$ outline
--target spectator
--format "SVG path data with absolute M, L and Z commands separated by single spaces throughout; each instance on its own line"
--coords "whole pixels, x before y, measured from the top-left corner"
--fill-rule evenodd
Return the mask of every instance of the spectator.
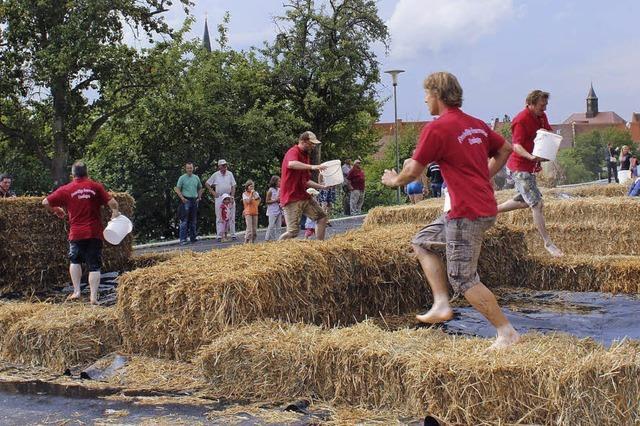
M 365 175 L 363 170 L 361 167 L 361 160 L 355 160 L 351 169 L 347 177 L 348 184 L 350 188 L 350 209 L 351 215 L 357 215 L 361 214 L 365 193 Z
M 222 237 L 221 241 L 227 242 L 229 239 L 229 226 L 231 211 L 233 207 L 233 201 L 232 197 L 227 194 L 222 194 L 222 203 L 220 207 L 220 211 L 223 227 Z
M 422 180 L 423 176 L 422 176 L 406 185 L 405 190 L 411 204 L 415 204 L 420 201 L 424 198 L 424 184 Z M 405 167 L 411 159 L 406 159 L 403 164 Z
M 318 165 L 311 165 L 309 155 L 320 142 L 312 131 L 306 131 L 300 135 L 297 144 L 290 148 L 284 156 L 281 169 L 281 179 L 280 198 L 284 211 L 287 227 L 287 231 L 280 236 L 280 240 L 295 238 L 300 230 L 300 219 L 303 214 L 316 222 L 316 232 L 318 240 L 324 240 L 328 218 L 316 200 L 307 193 L 308 188 L 320 190 L 325 187 L 311 180 L 311 170 L 324 170 L 326 166 Z
M 443 180 L 439 165 L 434 162 L 429 164 L 427 171 L 427 176 L 430 181 L 430 187 L 433 197 L 441 197 Z
M 630 187 L 627 195 L 630 196 L 640 196 L 640 178 L 636 178 L 633 183 Z
M 335 187 L 328 187 L 319 191 L 318 201 L 325 212 L 330 219 L 332 209 L 334 204 L 336 200 L 336 191 Z M 319 183 L 324 184 L 323 179 L 321 174 L 319 177 Z
M 632 177 L 636 177 L 638 176 L 637 171 L 637 167 L 638 163 L 637 158 L 635 155 L 632 155 L 630 161 L 630 168 Z
M 16 194 L 11 190 L 12 178 L 9 174 L 0 174 L 0 198 L 5 198 L 16 197 Z
M 228 194 L 232 199 L 232 204 L 229 213 L 229 221 L 228 226 L 233 240 L 237 239 L 236 235 L 235 218 L 236 213 L 235 196 L 237 183 L 232 172 L 228 170 L 228 163 L 223 159 L 218 160 L 218 170 L 210 176 L 205 183 L 206 188 L 214 199 L 214 206 L 216 218 L 216 232 L 217 240 L 221 242 L 224 225 L 221 218 L 220 209 L 222 202 L 222 194 Z
M 607 147 L 605 150 L 605 160 L 607 167 L 608 183 L 611 183 L 612 175 L 616 183 L 619 183 L 617 172 L 617 158 L 618 148 L 613 147 L 611 142 L 608 142 Z
M 306 240 L 311 239 L 315 234 L 316 225 L 316 221 L 315 221 L 310 218 L 306 218 L 305 223 L 305 232 L 304 236 Z M 313 188 L 308 188 L 307 191 L 313 198 L 319 196 L 320 192 Z
M 630 170 L 631 162 L 631 156 L 630 151 L 628 146 L 624 145 L 622 148 L 619 159 L 620 163 L 620 169 L 621 171 L 626 170 Z
M 197 240 L 197 217 L 198 205 L 201 199 L 203 190 L 202 184 L 199 177 L 194 174 L 194 166 L 192 162 L 187 162 L 185 166 L 185 174 L 181 175 L 174 189 L 181 202 L 178 211 L 180 221 L 179 230 L 180 245 L 187 245 L 187 237 L 194 244 Z
M 273 240 L 277 240 L 278 237 L 276 229 L 281 227 L 282 220 L 283 216 L 282 209 L 280 205 L 280 199 L 279 195 L 280 189 L 280 176 L 272 176 L 269 183 L 269 188 L 266 194 L 266 202 L 267 206 L 266 213 L 268 217 L 268 227 L 265 236 L 265 241 Z
M 348 216 L 350 215 L 350 191 L 349 186 L 347 181 L 347 177 L 352 167 L 352 160 L 347 158 L 342 166 L 342 170 L 344 181 L 342 186 L 343 192 L 343 210 L 345 215 Z
M 253 180 L 248 180 L 244 185 L 244 192 L 242 197 L 244 208 L 243 214 L 245 218 L 246 225 L 245 236 L 245 243 L 255 243 L 257 234 L 258 214 L 258 209 L 260 202 L 260 194 L 255 189 Z
M 102 239 L 103 230 L 101 214 L 102 205 L 108 205 L 112 212 L 112 219 L 120 215 L 118 203 L 104 188 L 102 184 L 89 179 L 86 165 L 78 160 L 72 167 L 73 182 L 59 188 L 42 201 L 47 210 L 63 220 L 67 212 L 70 226 L 68 235 L 69 245 L 69 258 L 70 262 L 69 271 L 74 291 L 67 299 L 72 300 L 79 299 L 81 295 L 82 262 L 86 264 L 89 271 L 90 303 L 97 304 L 102 262 Z

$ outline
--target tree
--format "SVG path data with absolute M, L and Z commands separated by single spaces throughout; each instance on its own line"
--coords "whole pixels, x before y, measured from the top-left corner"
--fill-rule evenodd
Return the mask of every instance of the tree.
M 55 186 L 68 181 L 68 165 L 73 159 L 82 156 L 85 147 L 92 142 L 102 127 L 111 119 L 131 112 L 142 95 L 158 82 L 149 63 L 153 60 L 151 52 L 141 52 L 124 43 L 124 26 L 128 25 L 133 31 L 146 35 L 151 41 L 154 36 L 171 36 L 175 34 L 164 21 L 162 15 L 173 2 L 168 0 L 80 0 L 71 2 L 59 0 L 0 0 L 0 133 L 11 143 L 10 147 L 38 160 L 44 169 L 48 170 Z M 179 0 L 187 11 L 190 1 Z
M 118 118 L 109 123 L 89 148 L 87 157 L 92 170 L 110 187 L 129 191 L 136 200 L 136 227 L 139 240 L 174 236 L 176 231 L 175 220 L 178 203 L 173 189 L 186 161 L 193 161 L 197 168 L 196 172 L 203 180 L 215 171 L 217 159 L 224 158 L 229 162 L 239 185 L 249 178 L 255 180 L 257 189 L 264 192 L 271 174 L 279 174 L 280 160 L 284 152 L 293 142 L 294 129 L 300 126 L 301 121 L 291 114 L 283 101 L 277 100 L 270 83 L 269 66 L 253 52 L 238 52 L 227 49 L 225 42 L 226 26 L 219 27 L 218 47 L 210 52 L 202 48 L 199 43 L 174 42 L 154 63 L 161 81 L 140 100 L 129 115 Z M 199 227 L 203 232 L 211 232 L 214 218 L 212 202 L 205 200 L 201 205 Z M 239 216 L 242 209 L 236 209 Z
M 558 155 L 558 162 L 564 170 L 566 177 L 566 183 L 578 183 L 597 179 L 602 171 L 605 159 L 605 148 L 610 141 L 614 147 L 620 147 L 626 145 L 633 146 L 631 136 L 628 130 L 611 127 L 601 130 L 597 130 L 576 136 L 574 147 L 561 150 Z
M 388 42 L 388 30 L 378 14 L 376 2 L 371 0 L 330 0 L 322 8 L 317 8 L 313 0 L 290 0 L 284 5 L 288 12 L 276 19 L 279 29 L 275 42 L 266 46 L 262 51 L 271 64 L 272 84 L 278 91 L 280 99 L 286 102 L 289 109 L 304 122 L 298 131 L 312 129 L 323 142 L 322 151 L 326 158 L 365 156 L 374 150 L 377 137 L 371 126 L 378 119 L 380 103 L 377 99 L 375 87 L 380 80 L 379 65 L 371 44 L 382 43 L 385 47 Z

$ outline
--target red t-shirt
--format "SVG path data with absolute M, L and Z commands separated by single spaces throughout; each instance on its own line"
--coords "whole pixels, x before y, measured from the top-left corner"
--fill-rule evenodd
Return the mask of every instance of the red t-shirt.
M 363 169 L 358 169 L 352 168 L 346 178 L 351 182 L 352 189 L 356 190 L 365 191 L 365 177 Z
M 437 162 L 447 186 L 451 200 L 451 209 L 448 214 L 448 219 L 465 218 L 474 220 L 480 217 L 497 216 L 497 207 L 488 167 L 488 158 L 494 156 L 505 142 L 503 138 L 491 129 L 482 121 L 466 114 L 457 108 L 451 108 L 438 118 L 424 127 L 421 133 L 413 159 L 425 166 L 432 162 Z
M 281 172 L 280 195 L 280 205 L 284 206 L 292 202 L 309 199 L 310 195 L 306 192 L 307 188 L 307 183 L 311 178 L 311 170 L 297 170 L 288 168 L 289 161 L 298 161 L 303 163 L 310 164 L 310 157 L 296 145 L 287 151 L 282 162 Z
M 512 134 L 512 143 L 521 145 L 528 153 L 532 153 L 534 146 L 534 140 L 536 136 L 536 130 L 541 129 L 552 130 L 546 115 L 538 116 L 525 107 L 513 120 L 511 124 Z M 511 155 L 507 163 L 507 167 L 512 171 L 522 171 L 532 173 L 539 171 L 541 168 L 539 162 L 527 159 L 521 156 L 514 151 Z
M 102 239 L 103 228 L 101 217 L 101 206 L 107 204 L 112 197 L 106 191 L 102 185 L 87 178 L 75 178 L 72 182 L 59 188 L 46 198 L 52 207 L 61 207 L 66 208 L 69 216 L 70 228 L 68 237 L 70 241 L 88 239 Z

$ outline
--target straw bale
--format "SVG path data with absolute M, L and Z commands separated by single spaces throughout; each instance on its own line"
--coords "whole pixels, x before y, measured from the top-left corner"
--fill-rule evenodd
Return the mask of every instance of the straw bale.
M 424 278 L 411 251 L 409 240 L 416 230 L 416 226 L 396 226 L 367 231 L 354 231 L 324 242 L 292 241 L 263 245 L 234 247 L 214 253 L 195 254 L 188 258 L 180 257 L 152 267 L 129 272 L 120 278 L 118 293 L 118 316 L 126 347 L 151 356 L 158 355 L 186 359 L 203 343 L 209 342 L 226 327 L 261 318 L 271 318 L 331 325 L 349 323 L 380 313 L 397 313 L 415 309 L 428 301 Z
M 8 330 L 14 325 L 22 319 L 30 317 L 39 311 L 47 307 L 48 305 L 36 303 L 0 302 L 0 354 L 4 350 L 5 336 L 7 336 Z
M 571 255 L 560 258 L 543 256 L 531 256 L 525 261 L 520 262 L 516 274 L 522 281 L 516 284 L 530 289 L 543 290 L 560 290 L 575 291 L 636 294 L 640 294 L 640 258 L 636 256 L 609 256 Z
M 199 360 L 205 375 L 215 386 L 232 389 L 238 397 L 259 395 L 264 398 L 295 398 L 309 393 L 339 406 L 347 405 L 375 409 L 390 409 L 411 416 L 431 415 L 449 424 L 514 423 L 537 424 L 633 424 L 640 414 L 640 382 L 636 379 L 640 369 L 640 343 L 626 342 L 607 349 L 589 339 L 583 340 L 563 335 L 528 335 L 513 348 L 495 353 L 485 352 L 490 340 L 450 336 L 434 329 L 383 331 L 367 322 L 348 328 L 317 331 L 315 327 L 302 325 L 273 327 L 255 324 L 233 331 L 201 350 Z M 280 336 L 289 336 L 291 332 L 298 336 L 299 345 L 309 350 L 289 353 L 290 337 L 280 346 Z M 242 360 L 241 369 L 228 369 L 228 365 L 238 362 L 238 355 Z M 301 378 L 297 383 L 291 376 Z M 307 383 L 305 390 L 300 382 Z
M 3 342 L 1 355 L 5 360 L 36 366 L 44 366 L 58 370 L 79 366 L 90 363 L 119 348 L 121 341 L 113 308 L 101 308 L 78 304 L 50 305 L 43 304 L 43 308 L 35 310 L 32 315 L 27 315 L 12 325 L 2 337 Z
M 364 227 L 375 225 L 415 224 L 420 224 L 425 225 L 431 222 L 443 214 L 443 198 L 429 199 L 416 204 L 387 207 L 376 207 L 370 210 L 367 215 L 364 222 Z
M 607 197 L 623 197 L 627 195 L 628 188 L 626 185 L 616 184 L 609 184 L 605 185 L 597 184 L 591 185 L 583 185 L 571 187 L 560 187 L 542 190 L 544 195 L 556 196 L 560 194 L 567 194 L 574 197 L 596 197 L 600 196 Z
M 129 259 L 127 270 L 129 271 L 141 268 L 146 268 L 151 267 L 163 262 L 174 258 L 178 256 L 183 256 L 192 254 L 192 251 L 185 251 L 171 250 L 173 251 L 157 252 L 152 252 L 141 254 L 133 254 Z
M 544 215 L 546 223 L 561 223 L 565 224 L 580 223 L 607 225 L 620 225 L 637 226 L 640 221 L 640 204 L 635 198 L 627 197 L 600 197 L 565 199 L 552 199 L 544 202 Z M 533 216 L 530 209 L 522 209 L 499 215 L 499 221 L 503 223 L 524 226 L 533 224 Z
M 554 242 L 565 254 L 578 255 L 590 254 L 598 256 L 609 255 L 640 255 L 640 234 L 637 227 L 629 223 L 617 225 L 603 225 L 593 222 L 585 223 L 577 222 L 564 224 L 548 223 L 546 227 L 551 238 Z M 542 239 L 534 225 L 512 227 L 513 231 L 520 231 L 524 233 L 524 239 L 530 254 L 537 255 L 546 253 Z
M 196 254 L 167 261 L 153 267 L 129 272 L 120 278 L 118 293 L 118 318 L 126 347 L 148 355 L 187 359 L 201 345 L 209 342 L 228 326 L 234 326 L 258 319 L 268 318 L 328 325 L 350 324 L 371 316 L 400 314 L 415 311 L 430 301 L 431 294 L 409 243 L 418 228 L 415 224 L 383 227 L 373 227 L 344 234 L 324 242 L 290 241 L 265 245 L 235 247 L 214 253 Z M 506 280 L 515 277 L 516 257 L 526 255 L 521 233 L 502 226 L 489 231 L 479 265 L 480 275 L 488 285 L 516 285 Z
M 67 240 L 68 230 L 68 222 L 52 217 L 41 205 L 42 197 L 16 197 L 18 198 L 0 199 L 0 258 L 4 259 L 0 264 L 0 295 L 13 292 L 30 293 L 61 287 L 68 281 L 68 244 Z M 132 251 L 132 237 L 128 236 L 120 245 L 115 247 L 105 243 L 103 254 L 104 271 L 121 271 L 127 268 L 129 257 Z M 119 203 L 122 213 L 129 217 L 133 216 L 134 200 L 127 194 L 113 194 Z M 108 208 L 103 210 L 103 220 L 106 224 L 109 218 Z

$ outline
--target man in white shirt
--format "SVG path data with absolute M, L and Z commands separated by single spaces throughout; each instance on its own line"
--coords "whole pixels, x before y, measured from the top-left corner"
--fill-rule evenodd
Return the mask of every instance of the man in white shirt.
M 232 204 L 229 210 L 229 233 L 234 241 L 237 239 L 235 232 L 235 218 L 236 206 L 235 201 L 236 181 L 232 172 L 229 172 L 227 162 L 223 159 L 218 160 L 218 171 L 213 174 L 205 183 L 206 188 L 215 200 L 216 230 L 217 240 L 221 241 L 225 228 L 220 209 L 223 199 L 223 194 L 229 194 L 232 199 Z

